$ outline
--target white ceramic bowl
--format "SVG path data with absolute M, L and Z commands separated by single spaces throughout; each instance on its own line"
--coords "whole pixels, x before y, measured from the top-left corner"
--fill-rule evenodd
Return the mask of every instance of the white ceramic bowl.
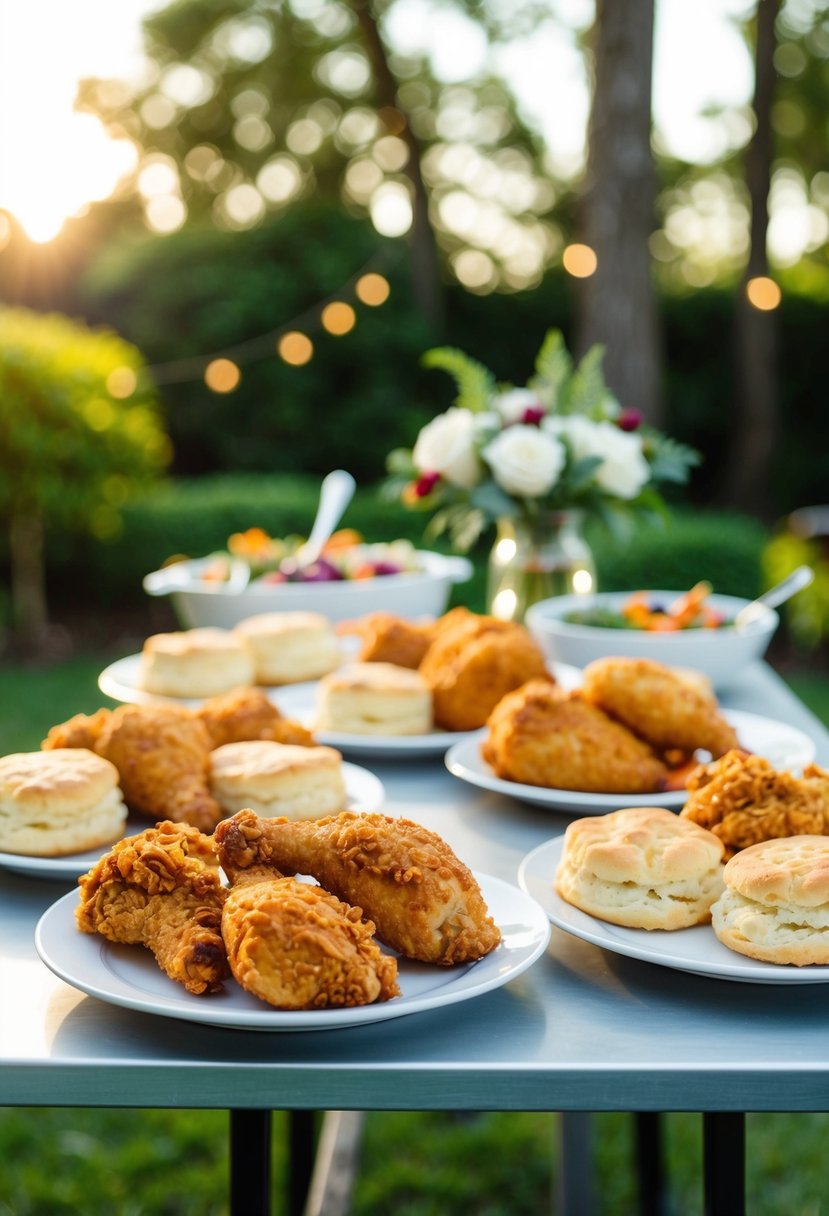
M 466 582 L 473 573 L 472 564 L 465 558 L 448 556 L 428 551 L 418 551 L 417 558 L 422 568 L 417 571 L 381 576 L 370 579 L 325 582 L 251 583 L 238 592 L 229 584 L 202 582 L 197 575 L 210 558 L 179 562 L 147 575 L 143 581 L 144 590 L 155 596 L 171 595 L 176 616 L 184 627 L 216 626 L 230 628 L 243 619 L 260 613 L 287 611 L 316 611 L 335 622 L 357 618 L 369 612 L 382 610 L 410 619 L 439 615 L 445 611 L 453 583 Z
M 597 608 L 618 610 L 630 596 L 630 592 L 555 597 L 532 605 L 526 615 L 526 623 L 550 659 L 582 668 L 595 659 L 610 656 L 647 658 L 670 665 L 691 668 L 704 673 L 718 689 L 733 684 L 753 661 L 762 658 L 779 623 L 778 612 L 765 607 L 745 629 L 739 631 L 727 624 L 716 628 L 699 628 L 668 633 L 577 624 L 564 620 L 571 612 Z M 706 602 L 730 621 L 748 601 L 738 597 L 711 595 Z M 654 603 L 669 603 L 678 598 L 681 592 L 653 591 L 649 593 Z

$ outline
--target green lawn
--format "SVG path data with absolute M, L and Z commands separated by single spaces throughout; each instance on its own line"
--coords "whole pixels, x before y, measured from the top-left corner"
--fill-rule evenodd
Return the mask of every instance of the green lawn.
M 169 1110 L 121 1111 L 0 1109 L 0 1216 L 54 1216 L 111 1213 L 121 1216 L 223 1216 L 227 1211 L 227 1115 L 222 1112 Z M 529 1113 L 467 1115 L 393 1112 L 368 1116 L 353 1210 L 355 1216 L 513 1216 L 550 1211 L 556 1173 L 556 1115 Z M 818 1216 L 829 1211 L 829 1182 L 823 1179 L 829 1114 L 749 1115 L 747 1128 L 748 1208 L 752 1216 Z M 51 724 L 108 703 L 95 684 L 102 659 L 80 656 L 50 668 L 0 667 L 0 753 L 36 749 Z M 625 1216 L 635 1210 L 635 1182 L 632 1170 L 632 1120 L 626 1115 L 602 1114 L 595 1121 L 597 1216 Z M 664 1119 L 672 1210 L 682 1216 L 701 1214 L 701 1133 L 699 1116 L 672 1113 Z M 823 721 L 829 722 L 829 682 L 809 672 L 786 678 Z M 285 1174 L 284 1121 L 277 1115 L 274 1128 L 275 1214 L 279 1216 Z

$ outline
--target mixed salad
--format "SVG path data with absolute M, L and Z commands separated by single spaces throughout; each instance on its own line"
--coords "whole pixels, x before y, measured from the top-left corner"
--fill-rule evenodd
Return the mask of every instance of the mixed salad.
M 251 580 L 265 584 L 277 584 L 287 582 L 327 582 L 347 580 L 362 580 L 414 571 L 420 568 L 415 548 L 409 541 L 403 540 L 381 543 L 366 543 L 361 534 L 351 529 L 342 529 L 332 534 L 317 560 L 308 565 L 299 565 L 295 558 L 305 539 L 299 535 L 276 539 L 260 528 L 254 527 L 228 537 L 227 550 L 214 553 L 202 569 L 201 579 L 208 582 L 227 581 L 230 577 L 233 560 L 245 562 L 249 566 Z
M 633 592 L 619 609 L 596 608 L 574 611 L 563 618 L 570 623 L 607 628 L 631 629 L 658 632 L 673 632 L 696 628 L 717 628 L 727 623 L 725 615 L 711 607 L 707 601 L 712 592 L 711 583 L 702 580 L 672 602 L 665 604 L 654 602 L 652 593 L 641 591 Z

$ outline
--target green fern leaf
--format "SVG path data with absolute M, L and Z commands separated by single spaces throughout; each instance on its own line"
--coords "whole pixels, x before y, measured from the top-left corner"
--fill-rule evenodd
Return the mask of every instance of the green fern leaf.
M 550 406 L 555 406 L 561 389 L 568 381 L 572 372 L 572 359 L 566 347 L 561 331 L 553 329 L 547 332 L 535 361 L 535 376 L 529 385 L 540 393 Z
M 600 420 L 605 416 L 602 407 L 608 393 L 602 370 L 604 347 L 600 345 L 594 345 L 584 356 L 567 384 L 562 405 L 562 412 L 580 414 Z
M 456 348 L 441 347 L 429 350 L 422 356 L 422 364 L 428 368 L 436 368 L 445 371 L 453 377 L 456 383 L 457 393 L 454 404 L 459 407 L 475 412 L 481 412 L 487 409 L 492 396 L 498 390 L 494 376 L 484 365 Z

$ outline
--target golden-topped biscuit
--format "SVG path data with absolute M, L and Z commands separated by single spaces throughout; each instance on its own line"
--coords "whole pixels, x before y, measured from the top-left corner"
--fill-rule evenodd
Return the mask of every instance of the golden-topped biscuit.
M 137 683 L 142 690 L 159 695 L 188 698 L 201 698 L 228 691 L 236 687 L 255 683 L 252 653 L 243 640 L 231 631 L 215 627 L 202 627 L 184 631 L 156 634 L 146 639 L 142 649 Z
M 573 821 L 567 828 L 560 862 L 555 877 L 555 889 L 567 902 L 600 919 L 632 928 L 673 930 L 709 921 L 711 905 L 723 889 L 722 866 L 723 845 L 713 834 L 663 808 L 638 807 Z

